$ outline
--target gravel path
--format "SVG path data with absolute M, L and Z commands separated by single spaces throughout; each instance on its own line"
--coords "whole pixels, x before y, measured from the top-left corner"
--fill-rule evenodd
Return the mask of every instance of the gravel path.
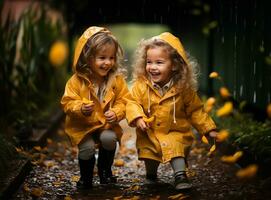
M 144 178 L 144 166 L 142 162 L 137 160 L 135 145 L 135 136 L 134 129 L 128 127 L 124 120 L 122 122 L 125 133 L 122 141 L 122 145 L 118 150 L 115 161 L 117 166 L 114 166 L 114 174 L 118 176 L 118 183 L 114 185 L 100 186 L 98 180 L 96 167 L 95 169 L 94 188 L 90 190 L 80 191 L 76 190 L 76 182 L 79 177 L 79 173 L 77 155 L 77 149 L 70 146 L 70 143 L 63 130 L 63 125 L 58 129 L 53 138 L 47 139 L 47 146 L 44 148 L 35 147 L 31 152 L 34 166 L 32 171 L 20 188 L 18 192 L 14 195 L 12 199 L 63 199 L 67 200 L 74 199 L 80 199 L 84 200 L 89 199 L 128 199 L 132 200 L 141 199 L 157 200 L 160 199 L 175 199 L 218 200 L 223 199 L 240 200 L 247 199 L 256 200 L 271 199 L 271 178 L 267 178 L 263 180 L 256 178 L 249 181 L 240 181 L 235 176 L 238 166 L 223 164 L 220 160 L 218 153 L 216 153 L 211 157 L 207 155 L 208 151 L 205 145 L 199 142 L 195 143 L 193 147 L 188 161 L 189 165 L 189 177 L 193 185 L 192 189 L 188 191 L 177 192 L 173 189 L 172 182 L 173 184 L 172 170 L 169 164 L 160 165 L 158 172 L 159 181 L 154 184 L 147 183 Z

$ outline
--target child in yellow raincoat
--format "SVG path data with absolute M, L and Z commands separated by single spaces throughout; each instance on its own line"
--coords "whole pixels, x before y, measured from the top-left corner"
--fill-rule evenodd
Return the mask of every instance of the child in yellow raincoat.
M 136 52 L 135 62 L 133 66 L 134 70 L 134 81 L 131 93 L 134 100 L 127 103 L 126 108 L 126 117 L 129 125 L 137 127 L 137 146 L 139 159 L 144 160 L 146 169 L 146 176 L 147 180 L 155 181 L 157 178 L 157 170 L 160 163 L 170 162 L 174 172 L 175 182 L 175 190 L 186 189 L 192 186 L 188 179 L 185 171 L 186 167 L 185 159 L 194 138 L 192 132 L 192 127 L 196 128 L 201 134 L 208 134 L 212 137 L 216 137 L 217 133 L 215 130 L 216 126 L 213 121 L 203 109 L 203 105 L 196 92 L 197 84 L 194 62 L 190 61 L 179 39 L 170 33 L 166 32 L 147 40 L 143 40 L 140 44 Z
M 101 27 L 90 27 L 82 34 L 77 43 L 74 55 L 73 67 L 74 75 L 66 82 L 65 92 L 61 101 L 62 106 L 66 115 L 65 131 L 69 136 L 73 145 L 78 145 L 79 152 L 78 157 L 81 177 L 77 184 L 78 188 L 92 188 L 93 169 L 95 164 L 95 144 L 99 142 L 98 169 L 98 173 L 101 184 L 115 183 L 117 178 L 112 175 L 111 168 L 114 158 L 117 141 L 119 141 L 122 134 L 122 130 L 118 122 L 125 117 L 125 108 L 127 100 L 131 97 L 123 76 L 119 71 L 120 61 L 122 54 L 122 50 L 118 42 L 108 29 Z

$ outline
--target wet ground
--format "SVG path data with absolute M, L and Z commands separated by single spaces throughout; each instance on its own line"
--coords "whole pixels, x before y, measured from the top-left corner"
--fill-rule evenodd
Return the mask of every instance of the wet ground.
M 100 185 L 97 175 L 97 169 L 95 168 L 94 188 L 90 190 L 85 190 L 81 191 L 76 189 L 76 182 L 79 178 L 79 172 L 77 156 L 77 149 L 70 146 L 70 143 L 63 130 L 63 124 L 57 131 L 52 138 L 47 138 L 47 144 L 44 148 L 38 147 L 34 147 L 28 155 L 32 157 L 33 169 L 22 185 L 17 193 L 13 195 L 13 199 L 48 199 L 52 200 L 57 199 L 63 199 L 67 200 L 74 199 L 82 199 L 80 200 L 93 199 L 97 200 L 106 199 L 124 199 L 128 200 L 145 199 L 153 200 L 166 199 L 187 199 L 204 200 L 223 199 L 240 200 L 247 199 L 256 200 L 271 199 L 271 178 L 260 179 L 258 178 L 242 181 L 236 178 L 235 174 L 239 166 L 225 164 L 220 161 L 220 155 L 216 152 L 213 156 L 208 156 L 208 148 L 200 142 L 195 143 L 193 147 L 188 161 L 189 165 L 188 175 L 193 185 L 193 189 L 186 191 L 175 191 L 172 185 L 173 183 L 172 170 L 169 164 L 160 165 L 158 172 L 159 181 L 155 183 L 146 183 L 144 176 L 144 166 L 142 162 L 137 160 L 135 145 L 135 136 L 134 129 L 128 127 L 124 120 L 122 122 L 125 134 L 122 140 L 122 146 L 118 148 L 118 152 L 115 159 L 114 174 L 118 176 L 118 183 L 114 185 Z

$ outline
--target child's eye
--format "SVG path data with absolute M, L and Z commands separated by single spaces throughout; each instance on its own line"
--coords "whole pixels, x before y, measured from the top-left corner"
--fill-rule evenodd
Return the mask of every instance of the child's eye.
M 161 61 L 157 61 L 157 64 L 163 64 L 163 62 Z
M 151 61 L 148 61 L 145 63 L 150 64 L 151 64 Z

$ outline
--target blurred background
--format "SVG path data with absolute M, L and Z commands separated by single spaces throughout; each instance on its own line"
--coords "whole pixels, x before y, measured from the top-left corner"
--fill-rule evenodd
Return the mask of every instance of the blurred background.
M 25 139 L 32 133 L 32 129 L 43 125 L 48 117 L 59 107 L 59 101 L 63 93 L 66 81 L 71 75 L 71 66 L 75 42 L 85 29 L 91 26 L 107 26 L 119 40 L 125 52 L 124 64 L 128 70 L 128 81 L 131 81 L 131 65 L 133 54 L 137 44 L 141 39 L 151 37 L 165 31 L 169 31 L 179 37 L 187 50 L 200 64 L 199 92 L 203 95 L 214 97 L 222 86 L 227 87 L 231 94 L 231 100 L 242 107 L 244 111 L 251 113 L 256 120 L 265 121 L 268 116 L 266 108 L 271 101 L 271 29 L 270 0 L 249 0 L 245 1 L 231 0 L 179 0 L 161 1 L 141 0 L 131 1 L 113 0 L 109 1 L 99 0 L 88 1 L 62 0 L 31 1 L 27 0 L 1 0 L 0 5 L 1 10 L 0 49 L 1 53 L 0 66 L 0 142 L 7 147 L 1 150 L 0 154 L 7 155 L 1 157 L 3 163 L 13 150 L 8 144 L 12 142 Z M 209 78 L 209 74 L 215 71 L 221 77 L 220 81 Z

